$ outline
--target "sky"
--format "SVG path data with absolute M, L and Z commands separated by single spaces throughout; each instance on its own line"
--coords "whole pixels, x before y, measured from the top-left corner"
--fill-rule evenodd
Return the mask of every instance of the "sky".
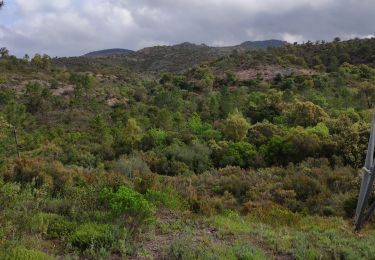
M 32 56 L 36 53 L 47 54 L 51 56 L 76 56 L 92 51 L 111 48 L 123 48 L 135 50 L 156 45 L 170 45 L 188 41 L 197 44 L 203 43 L 214 46 L 222 46 L 235 45 L 248 40 L 257 40 L 278 39 L 293 42 L 324 40 L 328 41 L 337 36 L 346 39 L 357 37 L 372 37 L 375 33 L 375 0 L 5 0 L 6 4 L 0 12 L 0 47 L 7 47 L 13 55 L 22 56 L 27 53 Z

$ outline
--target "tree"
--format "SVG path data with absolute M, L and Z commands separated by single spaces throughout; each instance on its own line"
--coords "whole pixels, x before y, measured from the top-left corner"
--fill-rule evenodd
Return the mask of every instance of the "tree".
M 244 139 L 245 138 L 250 127 L 250 125 L 247 121 L 237 109 L 233 114 L 230 114 L 228 118 L 226 120 L 225 119 L 223 132 L 226 139 L 236 142 L 238 142 Z
M 225 154 L 221 161 L 222 166 L 230 165 L 234 165 L 239 166 L 245 168 L 250 167 L 253 163 L 255 155 L 256 157 L 257 152 L 254 146 L 253 145 L 243 141 L 236 143 L 230 143 L 228 146 Z
M 166 142 L 168 136 L 166 132 L 162 129 L 154 128 L 152 128 L 148 130 L 142 141 L 142 146 L 146 151 L 155 147 L 159 147 L 163 146 Z
M 359 91 L 358 93 L 364 100 L 368 108 L 371 109 L 373 106 L 375 102 L 375 85 L 371 84 L 372 83 L 365 81 L 367 82 L 362 82 L 359 87 Z
M 5 2 L 4 1 L 0 1 L 0 9 L 4 6 Z
M 250 127 L 248 134 L 248 140 L 250 143 L 255 145 L 259 147 L 262 145 L 266 144 L 273 136 L 277 135 L 281 135 L 283 132 L 280 126 L 271 123 L 265 120 L 266 121 L 256 123 L 256 124 Z
M 7 139 L 7 132 L 9 132 L 10 128 L 12 133 L 13 133 L 14 141 L 14 145 L 16 149 L 17 156 L 20 157 L 19 147 L 17 133 L 16 129 L 14 126 L 7 122 L 7 120 L 1 116 L 0 117 L 0 143 L 3 148 L 4 146 L 5 150 L 7 150 L 9 150 L 5 148 L 4 142 L 3 144 L 2 141 L 1 143 L 2 139 Z M 4 149 L 0 149 L 0 153 L 2 153 Z
M 171 161 L 177 161 L 185 163 L 190 169 L 196 173 L 202 173 L 207 170 L 211 167 L 211 162 L 210 158 L 211 154 L 211 149 L 204 144 L 198 142 L 194 142 L 188 146 L 184 145 L 175 144 L 170 146 L 166 149 L 166 157 Z M 182 174 L 179 172 L 175 172 L 175 174 Z
M 3 58 L 5 58 L 9 56 L 9 51 L 6 47 L 2 47 L 1 49 L 0 47 L 0 56 Z
M 26 86 L 26 90 L 24 96 L 25 102 L 27 109 L 28 112 L 33 114 L 39 112 L 43 113 L 47 111 L 48 111 L 50 105 L 49 102 L 52 98 L 52 94 L 48 88 L 41 85 L 37 83 L 30 83 Z
M 134 118 L 130 118 L 127 123 L 124 129 L 124 139 L 125 145 L 126 145 L 132 148 L 130 149 L 133 150 L 136 145 L 141 141 L 143 132 L 141 128 L 138 126 L 137 122 Z
M 323 121 L 323 119 L 328 117 L 328 114 L 319 106 L 314 104 L 314 103 L 308 101 L 306 102 L 297 102 L 292 113 L 292 118 L 294 122 L 295 125 L 298 125 L 306 127 L 309 126 L 314 126 L 318 123 Z
M 195 135 L 202 137 L 207 137 L 208 139 L 212 139 L 213 137 L 217 136 L 218 132 L 214 130 L 212 126 L 210 124 L 203 122 L 198 114 L 194 113 L 192 117 L 190 118 L 188 122 L 188 126 L 192 131 Z
M 39 54 L 35 54 L 33 58 L 31 60 L 31 64 L 38 69 L 47 69 L 49 68 L 51 63 L 51 59 L 48 55 L 44 54 L 43 56 Z
M 205 66 L 201 66 L 203 67 L 198 67 L 190 70 L 188 73 L 188 77 L 190 85 L 196 90 L 200 92 L 207 92 L 211 90 L 213 86 L 215 78 L 212 71 L 209 67 Z

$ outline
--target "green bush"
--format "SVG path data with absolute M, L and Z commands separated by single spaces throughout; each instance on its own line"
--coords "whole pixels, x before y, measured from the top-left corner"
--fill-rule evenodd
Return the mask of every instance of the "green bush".
M 50 260 L 54 259 L 54 258 L 40 251 L 32 249 L 28 249 L 21 247 L 16 247 L 11 250 L 9 254 L 5 256 L 4 260 Z
M 86 223 L 78 227 L 75 232 L 70 235 L 69 241 L 73 246 L 82 250 L 85 250 L 91 247 L 96 249 L 105 248 L 110 248 L 115 240 L 113 233 L 113 226 L 106 224 L 90 223 Z
M 166 156 L 169 160 L 174 160 L 182 162 L 189 166 L 189 169 L 197 173 L 202 173 L 207 170 L 211 167 L 211 160 L 210 158 L 211 152 L 210 148 L 206 145 L 198 142 L 194 142 L 188 146 L 175 144 L 168 147 L 165 152 Z
M 191 241 L 188 241 L 180 239 L 173 242 L 170 246 L 168 250 L 168 259 L 185 259 L 190 260 L 196 259 L 195 253 L 196 255 L 196 253 L 194 249 L 191 245 Z
M 234 165 L 242 167 L 250 167 L 253 163 L 255 155 L 256 157 L 257 152 L 254 146 L 253 145 L 246 142 L 241 141 L 241 142 L 234 143 L 230 143 L 228 146 L 226 153 L 221 163 L 222 166 L 230 165 L 234 166 Z
M 58 222 L 62 220 L 63 218 L 60 216 L 56 214 L 50 213 L 46 213 L 40 212 L 42 213 L 35 214 L 32 218 L 30 222 L 30 229 L 32 232 L 36 232 L 44 234 L 46 234 L 48 230 L 50 223 L 54 222 Z
M 145 196 L 147 200 L 157 206 L 161 205 L 167 208 L 172 209 L 184 209 L 186 208 L 186 204 L 179 195 L 174 192 L 170 190 L 158 191 L 152 190 L 148 190 Z
M 267 259 L 267 257 L 258 249 L 252 246 L 247 243 L 241 242 L 236 242 L 232 248 L 234 254 L 237 260 L 256 260 Z
M 129 158 L 124 157 L 115 162 L 113 166 L 113 171 L 117 173 L 123 174 L 129 177 L 129 178 L 133 178 L 137 174 L 145 174 L 150 172 L 150 170 L 147 164 L 140 158 L 136 156 L 133 156 Z
M 131 232 L 133 232 L 145 224 L 149 223 L 153 218 L 154 210 L 153 206 L 145 199 L 143 195 L 137 192 L 130 188 L 123 186 L 121 186 L 116 192 L 111 189 L 106 188 L 101 192 L 100 197 L 103 202 L 108 205 L 115 217 L 123 217 L 127 218 L 129 226 Z
M 273 226 L 285 225 L 286 226 L 293 226 L 297 225 L 302 218 L 302 217 L 303 216 L 298 213 L 291 212 L 291 211 L 287 209 L 277 205 L 272 205 L 271 207 L 267 208 L 258 208 L 254 209 L 250 216 L 252 218 L 263 223 Z
M 74 222 L 69 221 L 62 218 L 60 219 L 53 219 L 49 224 L 48 228 L 47 233 L 50 238 L 56 238 L 67 237 L 72 233 L 73 233 L 77 226 L 78 225 Z

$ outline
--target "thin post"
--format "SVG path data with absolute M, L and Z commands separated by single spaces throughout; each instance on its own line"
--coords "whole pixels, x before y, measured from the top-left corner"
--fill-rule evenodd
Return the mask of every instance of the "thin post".
M 365 163 L 363 170 L 362 180 L 358 199 L 355 217 L 354 223 L 356 231 L 360 229 L 364 221 L 367 221 L 371 216 L 374 210 L 374 206 L 371 206 L 369 210 L 368 209 L 366 213 L 366 207 L 368 206 L 368 202 L 372 189 L 375 178 L 374 156 L 375 142 L 375 114 L 373 117 L 372 124 L 368 146 Z

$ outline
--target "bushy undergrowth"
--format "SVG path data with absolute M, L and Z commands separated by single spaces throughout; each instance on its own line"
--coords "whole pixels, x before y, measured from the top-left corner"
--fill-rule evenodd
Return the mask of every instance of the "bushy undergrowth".
M 350 223 L 355 209 L 360 179 L 369 134 L 372 109 L 375 103 L 375 68 L 370 54 L 374 51 L 374 39 L 319 44 L 308 43 L 279 49 L 233 53 L 216 61 L 208 62 L 177 74 L 168 73 L 151 75 L 124 70 L 122 59 L 51 59 L 47 56 L 36 55 L 31 61 L 4 54 L 0 59 L 0 256 L 10 255 L 14 258 L 60 256 L 102 259 L 113 257 L 137 257 L 141 253 L 178 259 L 258 259 L 280 257 L 303 259 L 371 259 L 375 255 L 372 223 L 366 226 L 362 236 L 352 233 Z M 154 246 L 152 239 L 159 243 L 172 245 Z M 157 62 L 153 66 L 165 66 Z
M 2 259 L 7 260 L 53 260 L 54 258 L 40 251 L 32 249 L 28 249 L 21 247 L 17 247 L 13 249 L 12 249 L 10 253 L 6 254 L 6 256 Z
M 268 258 L 260 251 L 254 247 L 250 244 L 242 241 L 237 241 L 232 245 L 217 244 L 212 241 L 203 241 L 202 240 L 198 247 L 196 243 L 192 238 L 186 237 L 180 239 L 173 242 L 168 249 L 167 256 L 168 259 L 185 259 L 190 260 L 197 259 L 201 260 L 208 259 L 218 259 L 222 260 L 226 259 L 235 260 L 264 260 Z
M 212 220 L 213 225 L 224 235 L 259 238 L 265 245 L 265 247 L 281 254 L 292 255 L 297 259 L 335 259 L 339 258 L 346 259 L 370 259 L 373 249 L 366 248 L 374 241 L 373 231 L 369 236 L 361 237 L 354 233 L 350 224 L 342 219 L 329 217 L 323 217 L 299 216 L 297 222 L 285 222 L 285 218 L 286 214 L 273 215 L 273 222 L 270 222 L 270 218 L 261 218 L 257 212 L 246 217 L 242 217 L 235 213 L 231 212 L 224 215 L 214 217 Z M 276 210 L 270 210 L 270 215 L 274 214 Z M 290 211 L 289 216 L 294 214 Z M 279 208 L 276 212 L 280 212 Z M 291 221 L 296 219 L 291 218 Z
M 79 248 L 77 249 L 84 250 L 90 248 L 110 248 L 112 245 L 115 239 L 113 232 L 114 227 L 108 224 L 90 223 L 86 223 L 79 226 L 69 237 L 69 241 L 73 246 Z
M 137 192 L 130 188 L 122 186 L 116 191 L 106 188 L 101 192 L 100 197 L 104 204 L 108 205 L 108 206 L 116 218 L 122 218 L 126 222 L 131 233 L 137 232 L 141 227 L 149 223 L 153 220 L 154 209 L 153 205 L 148 202 L 143 195 Z

